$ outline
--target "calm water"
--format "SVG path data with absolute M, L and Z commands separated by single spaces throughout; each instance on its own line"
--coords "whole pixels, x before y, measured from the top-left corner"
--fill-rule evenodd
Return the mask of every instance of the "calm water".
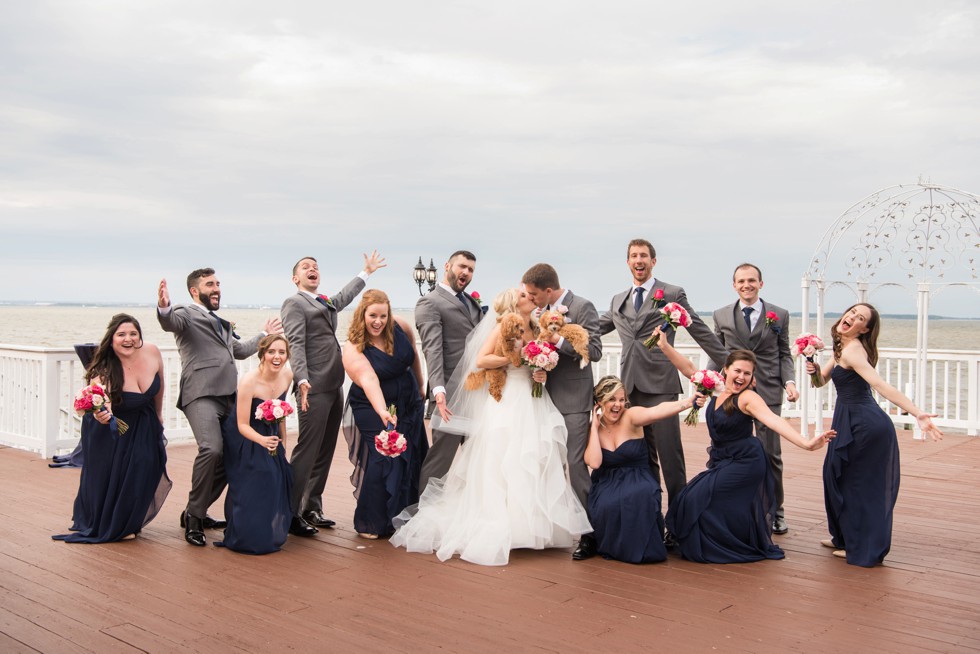
M 155 316 L 155 307 L 8 306 L 0 306 L 0 344 L 12 344 L 51 347 L 69 347 L 77 343 L 100 341 L 111 315 L 121 311 L 135 316 L 141 323 L 145 340 L 161 345 L 174 345 L 173 336 L 161 330 Z M 964 350 L 980 350 L 980 321 L 960 320 L 934 320 L 929 323 L 929 343 L 932 348 Z M 915 347 L 916 326 L 913 319 L 884 318 L 879 344 L 884 347 Z M 267 318 L 277 315 L 278 309 L 229 309 L 220 310 L 221 316 L 237 324 L 237 332 L 244 337 L 250 336 L 261 329 Z M 351 314 L 349 310 L 340 313 L 340 338 L 344 339 Z M 414 324 L 413 311 L 408 309 L 394 311 Z M 799 334 L 799 318 L 792 318 L 790 337 Z M 679 339 L 683 342 L 692 340 L 682 328 Z M 604 340 L 613 342 L 617 340 L 614 332 Z M 829 342 L 829 333 L 823 337 Z

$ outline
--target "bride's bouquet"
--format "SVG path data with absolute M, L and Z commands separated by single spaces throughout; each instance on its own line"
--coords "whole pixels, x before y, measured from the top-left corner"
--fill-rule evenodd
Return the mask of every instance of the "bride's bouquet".
M 725 380 L 718 372 L 704 369 L 696 372 L 690 379 L 697 392 L 709 397 L 714 394 L 717 390 L 725 388 Z M 685 419 L 685 424 L 692 426 L 698 425 L 700 407 L 695 403 L 689 411 Z
M 676 302 L 671 302 L 660 308 L 661 316 L 667 325 L 676 331 L 679 326 L 687 328 L 692 323 L 688 312 L 683 306 Z M 656 346 L 659 340 L 660 334 L 658 333 L 647 339 L 643 344 L 647 349 L 651 349 Z
M 87 413 L 94 413 L 103 409 L 108 401 L 108 396 L 105 388 L 98 384 L 91 384 L 78 391 L 75 396 L 73 406 L 75 411 L 80 415 Z M 113 416 L 110 422 L 110 428 L 114 420 L 119 435 L 125 434 L 129 427 L 124 421 Z
M 521 353 L 522 361 L 534 371 L 539 369 L 546 371 L 553 370 L 557 364 L 559 359 L 559 355 L 555 346 L 550 342 L 539 340 L 534 340 L 529 342 L 522 348 Z M 539 398 L 543 396 L 543 384 L 532 380 L 532 397 Z
M 407 450 L 407 441 L 403 435 L 393 428 L 395 426 L 390 423 L 380 432 L 375 437 L 375 447 L 378 452 L 384 456 L 395 458 Z M 396 406 L 390 405 L 387 410 L 392 416 L 396 416 Z
M 802 333 L 795 341 L 791 348 L 791 352 L 793 356 L 798 356 L 802 355 L 809 363 L 815 363 L 815 356 L 817 352 L 825 349 L 825 344 L 818 336 L 808 333 Z M 819 369 L 811 375 L 811 382 L 813 386 L 818 387 L 821 381 L 821 374 Z
M 287 402 L 277 399 L 270 399 L 264 401 L 257 406 L 254 414 L 256 419 L 269 424 L 278 424 L 283 422 L 287 416 L 291 415 L 294 411 L 293 407 Z M 270 456 L 277 456 L 277 449 L 270 451 Z

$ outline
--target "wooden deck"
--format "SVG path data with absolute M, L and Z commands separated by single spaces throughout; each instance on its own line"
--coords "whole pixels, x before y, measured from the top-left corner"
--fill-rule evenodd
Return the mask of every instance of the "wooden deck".
M 160 516 L 134 541 L 103 545 L 66 544 L 49 538 L 67 529 L 79 471 L 47 468 L 47 462 L 23 451 L 0 449 L 0 652 L 115 652 L 442 651 L 489 652 L 514 651 L 609 652 L 649 651 L 968 651 L 980 648 L 980 439 L 953 434 L 940 444 L 913 442 L 908 431 L 902 435 L 902 490 L 896 511 L 893 548 L 884 566 L 872 570 L 849 566 L 818 544 L 826 536 L 820 470 L 823 454 L 786 448 L 786 511 L 791 533 L 775 539 L 787 552 L 786 560 L 737 565 L 701 565 L 671 557 L 667 563 L 638 566 L 600 559 L 574 563 L 566 550 L 515 551 L 507 567 L 488 568 L 399 551 L 385 542 L 359 540 L 351 528 L 350 465 L 339 451 L 328 488 L 328 514 L 340 524 L 312 539 L 291 538 L 281 553 L 256 558 L 213 547 L 195 548 L 185 544 L 176 519 L 186 499 L 194 446 L 171 447 L 169 471 L 176 485 Z M 703 426 L 684 431 L 690 476 L 703 469 L 707 435 Z

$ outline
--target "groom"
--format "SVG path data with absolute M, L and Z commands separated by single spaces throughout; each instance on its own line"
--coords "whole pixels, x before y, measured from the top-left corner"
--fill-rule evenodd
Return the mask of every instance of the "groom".
M 565 340 L 556 334 L 552 334 L 552 341 L 557 347 L 560 355 L 558 364 L 547 376 L 546 387 L 553 402 L 564 418 L 567 431 L 567 460 L 571 487 L 586 511 L 591 481 L 584 459 L 585 448 L 588 444 L 594 384 L 591 366 L 580 367 L 581 358 Z M 566 308 L 565 321 L 583 327 L 589 334 L 588 350 L 590 361 L 594 363 L 602 357 L 602 346 L 599 334 L 599 319 L 597 311 L 591 302 L 561 287 L 556 270 L 550 264 L 540 263 L 533 266 L 524 273 L 522 280 L 526 293 L 539 309 Z M 583 560 L 596 554 L 596 544 L 592 534 L 584 534 L 572 556 L 573 560 Z
M 415 310 L 415 319 L 427 368 L 430 401 L 434 402 L 443 421 L 451 422 L 452 413 L 447 404 L 447 398 L 455 389 L 448 386 L 465 348 L 466 337 L 477 325 L 484 315 L 479 303 L 465 291 L 474 274 L 476 256 L 467 250 L 458 250 L 451 255 L 445 266 L 444 278 L 433 291 L 418 300 Z M 461 435 L 433 429 L 432 444 L 421 467 L 419 492 L 424 491 L 430 478 L 440 478 L 448 472 L 461 441 Z

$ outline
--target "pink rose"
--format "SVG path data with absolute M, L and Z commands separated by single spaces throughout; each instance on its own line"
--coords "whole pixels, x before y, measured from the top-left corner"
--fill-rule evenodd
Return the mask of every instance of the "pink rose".
M 659 301 L 663 300 L 664 296 L 664 294 L 663 289 L 656 289 L 653 294 L 653 299 Z

